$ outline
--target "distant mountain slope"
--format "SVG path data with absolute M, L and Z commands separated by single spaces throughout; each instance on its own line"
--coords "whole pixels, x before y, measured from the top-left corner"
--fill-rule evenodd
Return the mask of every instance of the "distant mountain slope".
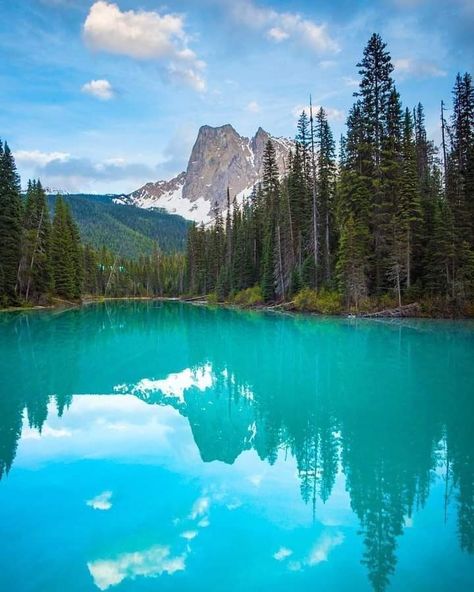
M 290 139 L 273 137 L 260 127 L 254 137 L 250 139 L 239 135 L 231 125 L 227 124 L 219 127 L 201 126 L 189 159 L 187 170 L 168 181 L 149 182 L 129 195 L 123 195 L 113 199 L 117 203 L 133 205 L 147 209 L 163 209 L 168 212 L 178 214 L 187 219 L 205 223 L 210 221 L 216 210 L 224 211 L 226 207 L 226 194 L 229 187 L 232 200 L 235 196 L 240 203 L 245 195 L 249 195 L 254 185 L 262 179 L 263 167 L 263 154 L 267 141 L 271 140 L 275 148 L 277 164 L 282 175 L 288 166 L 289 153 L 295 143 Z
M 179 216 L 166 213 L 161 211 L 141 209 L 133 206 L 117 205 L 112 199 L 117 196 L 109 195 L 70 194 L 63 197 L 69 204 L 80 231 L 82 240 L 87 243 L 97 248 L 105 245 L 111 250 L 127 257 L 136 258 L 141 255 L 151 253 L 156 241 L 162 250 L 168 252 L 184 250 L 188 222 Z M 47 198 L 52 212 L 56 196 L 51 195 Z

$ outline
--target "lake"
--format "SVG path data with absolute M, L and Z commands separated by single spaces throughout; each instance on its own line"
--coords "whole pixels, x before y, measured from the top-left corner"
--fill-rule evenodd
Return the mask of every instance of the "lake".
M 207 308 L 174 302 L 114 302 L 87 306 L 76 310 L 0 314 L 0 590 L 11 591 L 269 591 L 474 591 L 474 322 L 396 321 L 322 318 Z

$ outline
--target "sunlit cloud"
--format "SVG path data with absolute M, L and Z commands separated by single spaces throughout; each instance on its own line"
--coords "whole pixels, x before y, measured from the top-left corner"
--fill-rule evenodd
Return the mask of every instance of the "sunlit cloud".
M 251 0 L 236 0 L 229 4 L 232 15 L 235 21 L 250 28 L 264 31 L 267 38 L 277 43 L 292 41 L 317 53 L 326 52 L 339 52 L 339 44 L 329 33 L 325 24 L 319 24 L 295 12 L 282 12 L 258 5 Z
M 272 39 L 277 42 L 280 42 L 285 40 L 289 38 L 289 33 L 285 31 L 278 27 L 272 27 L 267 33 L 268 37 Z
M 82 92 L 104 101 L 107 101 L 113 98 L 115 93 L 109 81 L 104 79 L 99 79 L 97 80 L 92 80 L 84 84 L 81 88 Z
M 185 30 L 185 24 L 183 15 L 161 13 L 156 11 L 134 10 L 122 11 L 116 3 L 100 0 L 92 5 L 83 26 L 84 39 L 91 49 L 125 56 L 139 60 L 152 60 L 162 65 L 171 80 L 184 83 L 201 93 L 207 87 L 202 74 L 205 64 L 189 46 L 189 37 Z

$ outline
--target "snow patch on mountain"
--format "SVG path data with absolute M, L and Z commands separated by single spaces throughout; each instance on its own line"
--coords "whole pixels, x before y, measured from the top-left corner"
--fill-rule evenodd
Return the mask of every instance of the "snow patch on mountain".
M 269 139 L 274 143 L 277 165 L 282 176 L 287 170 L 289 153 L 294 145 L 293 140 L 273 137 L 260 127 L 254 137 L 250 139 L 239 135 L 231 125 L 227 124 L 219 127 L 201 126 L 188 162 L 187 170 L 171 180 L 148 183 L 134 192 L 114 199 L 115 203 L 132 205 L 147 209 L 161 209 L 172 214 L 177 214 L 189 220 L 206 224 L 212 220 L 218 211 L 225 215 L 227 204 L 227 191 L 229 189 L 231 200 L 240 205 L 251 193 L 255 185 L 261 180 L 263 171 L 263 155 L 266 144 Z

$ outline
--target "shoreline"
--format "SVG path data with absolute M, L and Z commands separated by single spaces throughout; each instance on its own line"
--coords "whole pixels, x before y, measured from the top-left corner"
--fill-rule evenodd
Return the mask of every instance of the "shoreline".
M 412 303 L 402 306 L 402 310 L 416 306 L 416 312 L 412 314 L 401 314 L 398 308 L 375 311 L 368 313 L 355 313 L 351 311 L 343 311 L 339 313 L 324 313 L 308 310 L 300 310 L 295 308 L 291 302 L 286 302 L 273 304 L 262 304 L 246 305 L 229 302 L 210 302 L 204 297 L 142 296 L 102 297 L 85 296 L 82 301 L 69 301 L 57 298 L 52 303 L 44 305 L 17 306 L 4 308 L 0 308 L 0 313 L 13 312 L 32 312 L 44 310 L 68 310 L 105 302 L 128 301 L 126 302 L 145 301 L 170 302 L 180 302 L 198 306 L 227 308 L 233 310 L 243 310 L 259 312 L 273 312 L 282 314 L 303 315 L 318 317 L 350 318 L 363 319 L 390 319 L 395 320 L 406 319 L 447 320 L 458 321 L 474 320 L 474 316 L 441 314 L 433 315 L 421 312 L 419 303 Z

